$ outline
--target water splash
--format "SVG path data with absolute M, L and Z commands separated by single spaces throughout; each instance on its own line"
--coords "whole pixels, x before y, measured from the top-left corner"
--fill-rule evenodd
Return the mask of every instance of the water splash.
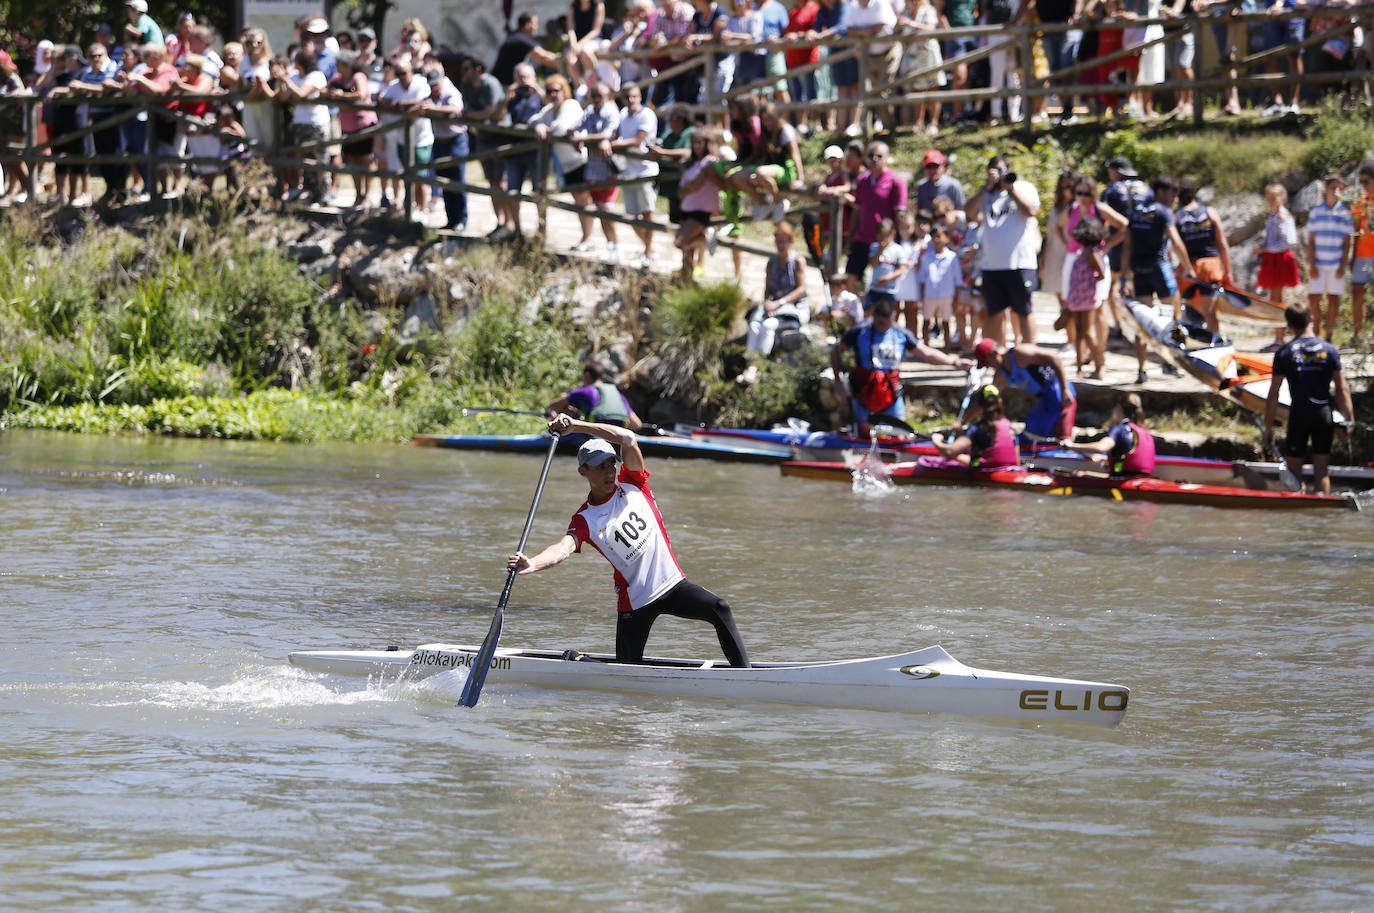
M 351 678 L 340 684 L 329 677 L 288 667 L 271 667 L 247 670 L 226 683 L 215 685 L 192 681 L 165 681 L 134 683 L 105 683 L 99 690 L 117 690 L 121 697 L 92 701 L 98 706 L 116 707 L 142 705 L 168 708 L 227 711 L 244 710 L 268 710 L 397 702 L 454 704 L 466 680 L 466 670 L 451 670 L 421 679 L 386 677 L 370 677 L 363 688 L 356 688 L 357 679 Z
M 887 497 L 896 490 L 887 467 L 879 456 L 877 438 L 873 437 L 869 450 L 860 458 L 851 464 L 853 493 L 862 497 L 876 499 Z

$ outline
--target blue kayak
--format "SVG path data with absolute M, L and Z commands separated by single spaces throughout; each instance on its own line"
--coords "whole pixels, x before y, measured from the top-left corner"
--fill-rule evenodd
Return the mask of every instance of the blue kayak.
M 775 464 L 791 458 L 790 447 L 785 451 L 700 441 L 689 437 L 638 435 L 638 444 L 644 456 L 686 458 Z M 549 436 L 542 434 L 484 435 L 460 434 L 454 435 L 420 434 L 413 436 L 411 444 L 418 446 L 514 453 L 542 453 L 548 448 Z M 585 436 L 569 434 L 560 441 L 557 453 L 574 456 Z

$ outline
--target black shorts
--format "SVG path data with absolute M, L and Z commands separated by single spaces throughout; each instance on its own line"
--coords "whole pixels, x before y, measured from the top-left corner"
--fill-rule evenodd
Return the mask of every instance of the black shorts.
M 750 665 L 745 647 L 734 623 L 731 608 L 727 602 L 704 588 L 684 579 L 661 597 L 635 610 L 618 614 L 616 636 L 616 657 L 619 662 L 638 663 L 642 661 L 646 642 L 654 622 L 663 614 L 708 622 L 715 627 L 722 651 L 732 666 L 746 667 Z
M 1162 262 L 1145 269 L 1133 268 L 1132 273 L 1135 298 L 1148 304 L 1152 295 L 1164 300 L 1178 293 L 1178 286 L 1171 263 Z
M 690 222 L 699 224 L 704 227 L 709 227 L 712 216 L 711 212 L 694 210 L 692 211 L 682 211 L 680 214 L 679 224 L 684 225 Z
M 1020 316 L 1029 316 L 1032 311 L 1032 294 L 1035 285 L 1036 271 L 1032 269 L 988 270 L 982 271 L 982 290 L 987 315 L 991 317 L 1009 309 Z
M 1319 408 L 1299 410 L 1295 408 L 1290 408 L 1285 445 L 1285 455 L 1297 458 L 1304 457 L 1310 440 L 1312 454 L 1318 456 L 1330 454 L 1334 433 L 1334 422 L 1330 404 Z
M 342 143 L 341 150 L 343 157 L 351 159 L 356 158 L 369 157 L 372 155 L 373 145 L 373 138 L 365 138 L 360 140 L 348 141 Z
M 854 241 L 849 245 L 848 256 L 845 269 L 846 274 L 862 279 L 868 266 L 871 246 L 870 242 Z

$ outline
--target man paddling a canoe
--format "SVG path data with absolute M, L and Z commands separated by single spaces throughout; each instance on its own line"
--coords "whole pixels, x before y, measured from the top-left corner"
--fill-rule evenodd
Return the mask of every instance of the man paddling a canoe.
M 1335 405 L 1345 416 L 1353 418 L 1353 407 L 1350 392 L 1342 371 L 1339 352 L 1334 346 L 1313 333 L 1308 312 L 1303 306 L 1291 305 L 1285 309 L 1285 321 L 1296 337 L 1274 355 L 1273 375 L 1265 410 L 1263 445 L 1267 450 L 1272 444 L 1280 389 L 1284 380 L 1289 384 L 1290 404 L 1284 458 L 1290 470 L 1300 479 L 1306 450 L 1310 439 L 1315 493 L 1330 494 L 1331 488 L 1328 466 L 1334 427 L 1332 411 L 1332 384 L 1335 384 Z
M 715 629 L 723 652 L 732 666 L 747 668 L 750 664 L 728 602 L 685 578 L 671 547 L 635 435 L 630 430 L 610 424 L 582 422 L 562 413 L 549 421 L 549 432 L 586 434 L 590 436 L 578 452 L 578 473 L 589 483 L 589 496 L 576 511 L 564 536 L 532 558 L 520 553 L 510 556 L 507 567 L 525 576 L 564 562 L 588 542 L 613 566 L 617 603 L 616 657 L 618 662 L 637 663 L 643 659 L 645 645 L 654 622 L 663 614 L 709 622 Z M 613 443 L 619 445 L 624 461 L 618 474 Z
M 636 431 L 643 425 L 624 395 L 615 384 L 606 379 L 604 369 L 595 361 L 587 361 L 583 367 L 582 385 L 553 401 L 545 409 L 549 419 L 570 408 L 589 421 L 623 426 Z

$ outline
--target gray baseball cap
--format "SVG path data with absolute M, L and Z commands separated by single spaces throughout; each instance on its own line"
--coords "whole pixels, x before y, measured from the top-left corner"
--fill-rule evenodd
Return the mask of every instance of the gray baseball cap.
M 609 442 L 599 438 L 591 438 L 582 444 L 578 453 L 578 463 L 579 467 L 589 466 L 594 467 L 599 466 L 608 460 L 613 460 L 617 458 L 616 452 Z

